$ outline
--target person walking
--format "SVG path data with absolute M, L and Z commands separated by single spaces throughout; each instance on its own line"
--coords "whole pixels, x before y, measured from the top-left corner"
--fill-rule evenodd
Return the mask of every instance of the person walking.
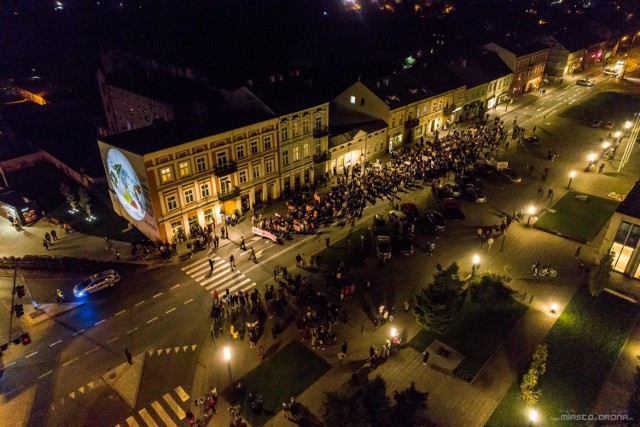
M 348 346 L 346 341 L 343 341 L 341 345 L 341 352 L 345 354 L 345 355 L 347 354 Z
M 51 244 L 51 235 L 47 232 L 46 232 L 44 237 L 47 242 L 47 243 Z
M 574 254 L 574 258 L 578 259 L 580 257 L 582 246 L 578 246 Z
M 132 355 L 128 348 L 127 347 L 124 351 L 127 361 L 131 366 L 133 363 L 132 359 Z
M 245 242 L 244 237 L 241 237 L 240 247 L 241 249 L 247 251 Z
M 541 185 L 539 188 L 538 186 L 537 193 L 537 198 L 541 198 L 543 194 L 544 190 L 544 189 Z
M 325 240 L 325 246 L 328 248 L 330 245 L 330 237 L 326 237 Z
M 535 264 L 532 265 L 532 269 L 534 277 L 535 276 L 537 276 L 540 264 L 540 263 L 539 259 Z
M 296 262 L 296 267 L 301 267 L 302 262 L 302 258 L 300 254 L 298 253 L 295 258 Z
M 53 238 L 54 241 L 57 241 L 58 239 L 57 234 L 55 230 L 56 229 L 52 229 L 50 233 L 52 238 Z
M 495 238 L 491 237 L 487 240 L 488 247 L 488 251 L 490 251 L 492 246 L 494 243 L 494 239 Z
M 213 257 L 210 257 L 208 260 L 209 265 L 210 267 L 210 271 L 209 276 L 211 276 L 214 270 L 214 265 L 215 261 Z
M 235 263 L 235 258 L 233 254 L 231 254 L 229 260 L 231 267 L 232 270 L 234 270 L 236 266 Z
M 42 243 L 46 250 L 48 251 L 49 249 L 49 244 L 46 239 L 43 239 Z
M 63 302 L 64 302 L 64 295 L 62 291 L 58 288 L 57 290 L 56 288 L 56 293 L 57 303 L 60 304 Z
M 257 259 L 254 248 L 252 246 L 250 249 L 250 254 L 249 258 L 250 260 L 253 259 L 257 264 Z

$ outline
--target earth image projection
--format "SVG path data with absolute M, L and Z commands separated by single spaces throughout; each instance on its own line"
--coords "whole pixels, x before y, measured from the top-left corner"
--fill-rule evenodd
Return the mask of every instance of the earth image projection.
M 140 182 L 131 164 L 128 160 L 119 150 L 113 148 L 108 151 L 107 160 L 108 178 L 121 204 L 129 215 L 136 220 L 143 220 L 146 210 L 146 203 Z

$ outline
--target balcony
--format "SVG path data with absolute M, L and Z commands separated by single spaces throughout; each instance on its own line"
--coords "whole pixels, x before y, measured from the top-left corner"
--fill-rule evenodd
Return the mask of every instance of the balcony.
M 222 164 L 215 166 L 214 170 L 214 174 L 219 177 L 221 177 L 229 175 L 237 171 L 237 163 L 234 161 L 230 161 L 232 162 Z
M 313 159 L 314 163 L 321 163 L 323 162 L 331 159 L 331 154 L 329 151 L 325 151 L 322 153 L 313 155 Z
M 413 118 L 406 121 L 405 124 L 406 129 L 411 129 L 417 127 L 419 124 L 419 119 L 417 118 Z
M 325 136 L 329 134 L 329 130 L 328 127 L 317 127 L 313 129 L 313 135 L 315 138 L 319 138 Z
M 240 194 L 240 189 L 237 187 L 235 187 L 231 190 L 226 192 L 220 193 L 218 193 L 218 196 L 219 200 L 223 202 L 229 200 L 233 199 L 239 196 Z

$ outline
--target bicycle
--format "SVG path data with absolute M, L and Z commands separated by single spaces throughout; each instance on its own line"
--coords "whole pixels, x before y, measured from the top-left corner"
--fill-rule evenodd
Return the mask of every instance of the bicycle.
M 557 271 L 553 269 L 548 265 L 538 271 L 538 275 L 542 277 L 548 275 L 551 277 L 556 277 L 558 273 Z

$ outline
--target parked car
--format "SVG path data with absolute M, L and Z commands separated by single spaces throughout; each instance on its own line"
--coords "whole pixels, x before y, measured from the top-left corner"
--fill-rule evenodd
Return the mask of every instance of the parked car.
M 615 124 L 611 121 L 606 121 L 605 123 L 604 121 L 603 128 L 610 130 L 614 128 Z
M 465 197 L 470 201 L 477 203 L 484 203 L 488 200 L 482 190 L 476 187 L 470 187 L 465 190 Z
M 604 72 L 605 75 L 617 78 L 619 74 L 620 73 L 616 70 L 610 69 L 605 69 Z
M 458 174 L 455 178 L 455 182 L 464 188 L 474 184 L 480 181 L 480 173 L 475 170 L 465 171 L 463 174 Z
M 579 85 L 583 86 L 590 87 L 594 86 L 594 83 L 588 80 L 584 79 L 580 79 L 576 81 L 576 84 Z
M 522 179 L 517 173 L 509 168 L 505 168 L 500 171 L 501 174 L 508 180 L 513 183 L 519 183 L 523 180 Z
M 479 173 L 485 177 L 491 175 L 496 171 L 496 167 L 482 162 L 478 162 L 474 164 L 473 168 Z
M 413 246 L 411 237 L 406 235 L 402 235 L 398 237 L 397 242 L 397 248 L 399 253 L 404 256 L 409 256 L 413 254 Z
M 387 225 L 383 215 L 381 214 L 375 214 L 374 217 L 372 226 L 372 230 L 374 234 L 374 235 L 383 234 L 387 232 Z
M 461 197 L 462 193 L 461 187 L 457 184 L 453 183 L 449 183 L 444 186 L 444 187 L 449 196 L 449 197 L 453 197 L 456 198 Z
M 400 206 L 402 212 L 406 215 L 408 219 L 413 220 L 415 220 L 419 215 L 419 211 L 417 207 L 414 203 L 402 203 Z
M 528 145 L 534 146 L 538 146 L 539 144 L 539 138 L 535 135 L 531 135 L 527 136 L 524 136 L 523 138 L 523 142 Z
M 442 213 L 444 218 L 448 220 L 456 222 L 461 221 L 465 219 L 464 213 L 460 210 L 459 205 L 461 203 L 457 200 L 452 198 L 447 198 L 442 201 Z
M 391 259 L 391 240 L 389 236 L 385 235 L 378 235 L 375 240 L 376 244 L 376 251 L 377 257 L 380 262 L 384 262 Z
M 604 123 L 600 120 L 593 120 L 590 122 L 590 126 L 596 128 L 600 128 L 603 124 Z
M 90 276 L 84 279 L 73 287 L 73 293 L 75 297 L 80 298 L 96 292 L 105 288 L 113 286 L 120 281 L 120 276 L 115 270 L 111 269 Z
M 438 231 L 444 231 L 446 228 L 446 223 L 444 218 L 440 212 L 433 210 L 428 210 L 420 217 L 421 223 L 426 230 L 431 232 Z

